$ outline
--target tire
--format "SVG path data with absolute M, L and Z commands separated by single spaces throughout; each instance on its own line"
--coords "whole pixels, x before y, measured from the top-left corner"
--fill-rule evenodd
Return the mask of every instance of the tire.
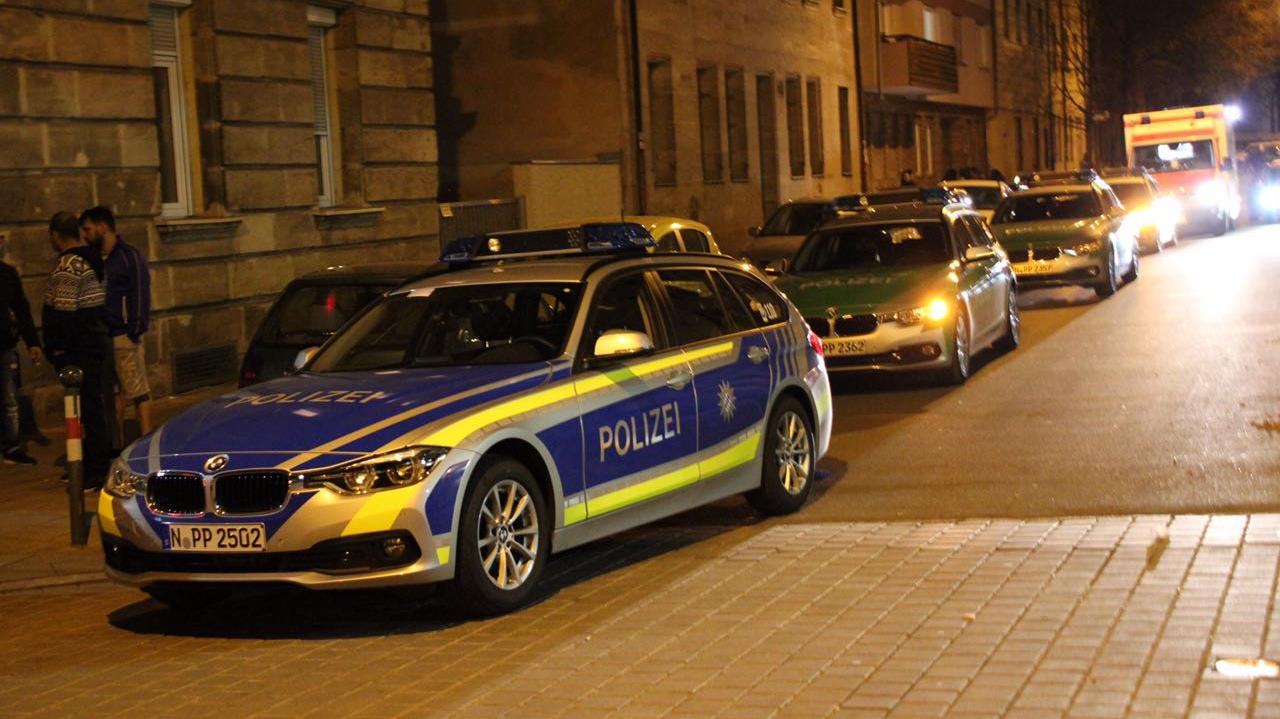
M 747 493 L 745 498 L 757 511 L 769 517 L 793 513 L 803 506 L 811 494 L 816 465 L 815 436 L 811 419 L 802 403 L 790 396 L 783 396 L 777 400 L 766 425 L 760 487 Z
M 552 520 L 540 488 L 529 469 L 519 461 L 503 456 L 493 456 L 483 461 L 466 495 L 457 540 L 458 552 L 454 591 L 455 599 L 462 610 L 479 615 L 493 615 L 513 611 L 526 603 L 534 592 L 550 551 L 550 533 Z
M 1138 252 L 1135 248 L 1131 262 L 1130 267 L 1122 277 L 1123 280 L 1126 284 L 1131 283 L 1137 280 L 1139 276 L 1139 259 Z
M 193 583 L 156 583 L 143 588 L 144 593 L 172 610 L 185 612 L 202 610 L 226 599 L 231 596 L 231 592 L 225 589 L 208 587 Z
M 956 325 L 952 337 L 950 351 L 951 360 L 947 368 L 942 371 L 940 378 L 942 384 L 956 386 L 964 384 L 970 376 L 972 357 L 972 338 L 969 326 L 964 314 L 963 305 L 957 305 Z
M 995 348 L 1000 352 L 1004 353 L 1013 352 L 1020 344 L 1020 313 L 1017 303 L 1016 290 L 1011 286 L 1008 293 L 1006 316 L 1006 330 L 1004 334 L 995 344 Z
M 1212 234 L 1216 237 L 1225 235 L 1229 230 L 1229 220 L 1225 215 L 1220 218 L 1219 222 L 1215 227 Z
M 1105 298 L 1115 294 L 1117 287 L 1116 275 L 1114 265 L 1114 258 L 1109 257 L 1105 269 L 1104 276 L 1098 283 L 1093 286 L 1093 290 L 1098 297 Z

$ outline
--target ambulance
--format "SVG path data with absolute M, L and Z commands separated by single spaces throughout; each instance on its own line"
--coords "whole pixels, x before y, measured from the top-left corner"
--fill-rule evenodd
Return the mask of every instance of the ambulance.
M 1222 234 L 1233 227 L 1241 208 L 1234 151 L 1233 108 L 1219 104 L 1214 105 L 1145 112 L 1124 115 L 1125 144 L 1129 166 L 1146 168 L 1164 190 L 1173 192 L 1181 199 L 1187 230 Z

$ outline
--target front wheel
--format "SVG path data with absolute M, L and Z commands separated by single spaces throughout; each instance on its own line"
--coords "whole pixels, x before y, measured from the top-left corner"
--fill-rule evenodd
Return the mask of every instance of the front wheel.
M 1108 256 L 1104 271 L 1103 277 L 1093 288 L 1096 295 L 1101 298 L 1105 298 L 1114 294 L 1117 290 L 1117 283 L 1113 257 Z
M 941 380 L 943 384 L 952 385 L 960 385 L 966 382 L 970 375 L 972 346 L 968 322 L 963 315 L 963 306 L 957 305 L 957 312 L 955 328 L 952 337 L 950 352 L 950 364 L 942 371 Z
M 1017 302 L 1016 290 L 1011 286 L 1008 292 L 1006 318 L 1006 329 L 1004 335 L 995 344 L 997 351 L 1008 353 L 1016 349 L 1020 344 L 1020 314 Z
M 760 487 L 747 493 L 746 498 L 753 507 L 763 514 L 773 516 L 793 513 L 803 506 L 811 493 L 816 461 L 816 450 L 812 423 L 804 407 L 794 397 L 784 396 L 777 401 L 767 423 Z
M 492 615 L 512 611 L 528 601 L 543 570 L 549 550 L 551 525 L 542 493 L 530 470 L 517 460 L 505 457 L 491 457 L 482 464 L 467 494 L 457 538 L 458 556 L 455 581 L 456 599 L 463 610 L 482 615 Z
M 1139 276 L 1139 252 L 1135 249 L 1132 255 L 1131 263 L 1129 268 L 1123 276 L 1123 279 L 1126 284 L 1136 281 Z

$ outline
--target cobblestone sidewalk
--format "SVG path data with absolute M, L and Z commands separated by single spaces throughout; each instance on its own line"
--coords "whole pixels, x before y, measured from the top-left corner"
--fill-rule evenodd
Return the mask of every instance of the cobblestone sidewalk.
M 233 600 L 196 617 L 172 614 L 128 590 L 98 584 L 0 595 L 0 714 L 229 716 L 598 717 L 1179 717 L 1280 717 L 1280 682 L 1228 678 L 1211 669 L 1216 658 L 1280 657 L 1280 620 L 1275 611 L 1280 515 L 869 524 L 760 524 L 695 532 L 689 522 L 654 526 L 576 550 L 553 560 L 547 597 L 522 613 L 486 621 L 462 619 L 431 593 L 272 594 Z

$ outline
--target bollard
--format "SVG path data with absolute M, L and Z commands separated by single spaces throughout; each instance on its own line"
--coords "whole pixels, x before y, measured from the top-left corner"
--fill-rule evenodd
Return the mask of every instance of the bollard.
M 73 545 L 83 546 L 87 543 L 88 529 L 85 519 L 84 494 L 84 469 L 82 445 L 83 434 L 80 419 L 80 389 L 83 382 L 83 371 L 77 366 L 68 366 L 59 372 L 58 376 L 65 389 L 64 404 L 66 427 L 66 443 L 70 524 L 71 541 Z

